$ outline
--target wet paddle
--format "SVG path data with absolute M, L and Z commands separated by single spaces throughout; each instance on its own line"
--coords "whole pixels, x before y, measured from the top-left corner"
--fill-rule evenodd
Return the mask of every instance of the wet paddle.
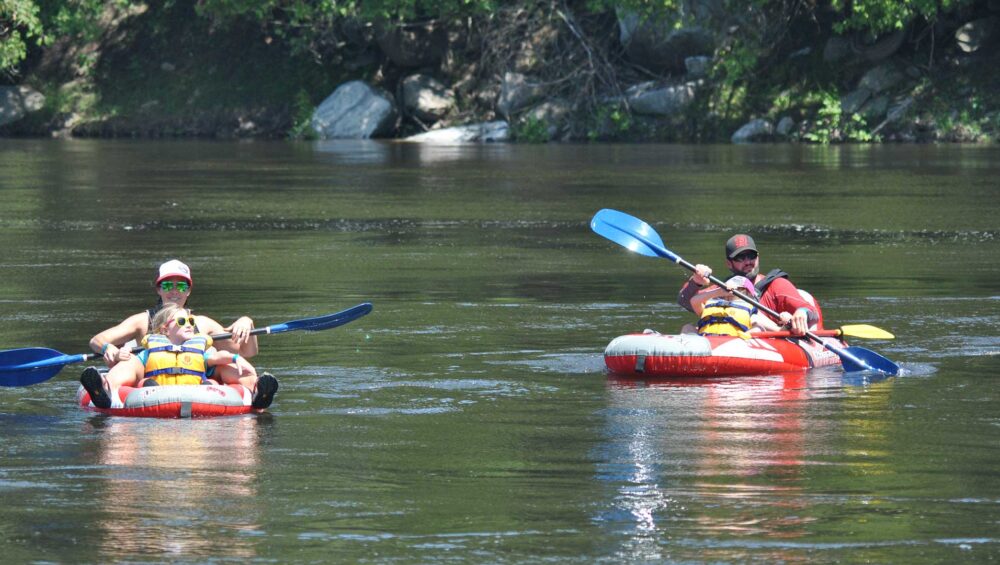
M 816 335 L 822 337 L 851 337 L 869 339 L 894 339 L 894 335 L 878 327 L 862 324 L 856 325 L 846 325 L 836 329 L 812 330 Z M 753 333 L 753 337 L 795 337 L 790 331 L 784 330 L 780 331 L 766 331 Z
M 615 210 L 603 209 L 593 216 L 591 227 L 594 232 L 634 252 L 647 256 L 669 259 L 694 273 L 695 266 L 666 248 L 660 237 L 652 227 L 637 218 Z M 871 350 L 855 346 L 844 348 L 835 347 L 823 341 L 814 332 L 806 332 L 806 335 L 840 357 L 845 371 L 851 372 L 869 370 L 892 375 L 898 374 L 900 368 L 890 360 Z M 778 313 L 743 293 L 736 291 L 736 295 L 777 319 Z M 713 275 L 708 279 L 715 284 L 724 287 L 725 283 Z
M 23 348 L 0 352 L 0 386 L 16 387 L 36 384 L 52 378 L 66 365 L 103 357 L 95 353 L 68 355 L 52 349 L 42 348 Z M 275 334 L 298 330 L 317 331 L 329 329 L 343 325 L 368 314 L 373 308 L 370 303 L 362 303 L 346 310 L 322 316 L 291 321 L 252 330 L 250 335 Z M 212 334 L 212 339 L 216 341 L 232 338 L 232 333 Z

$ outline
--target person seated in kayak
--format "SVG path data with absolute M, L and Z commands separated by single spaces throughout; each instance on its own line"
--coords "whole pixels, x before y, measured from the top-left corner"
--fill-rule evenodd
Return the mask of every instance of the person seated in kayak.
M 739 291 L 752 298 L 757 298 L 756 289 L 749 279 L 738 275 L 727 280 L 725 288 L 715 287 L 708 291 L 700 293 L 692 298 L 691 303 L 695 314 L 699 316 L 699 321 L 695 327 L 686 326 L 682 333 L 697 333 L 701 335 L 734 336 L 749 339 L 752 333 L 763 331 L 775 331 L 781 328 L 758 310 L 754 305 L 732 292 Z M 789 320 L 790 315 L 783 313 Z
M 760 264 L 759 253 L 751 236 L 744 234 L 736 234 L 728 240 L 725 247 L 727 266 L 734 276 L 743 276 L 753 281 L 761 304 L 783 315 L 781 320 L 773 320 L 787 325 L 793 335 L 803 335 L 810 329 L 822 329 L 822 312 L 818 303 L 807 293 L 798 289 L 788 278 L 788 274 L 780 269 L 774 269 L 765 275 L 760 274 Z M 700 293 L 715 289 L 708 278 L 712 273 L 712 268 L 699 263 L 695 268 L 695 273 L 682 287 L 678 296 L 678 304 L 693 313 L 692 299 Z
M 193 290 L 193 281 L 190 267 L 179 260 L 169 260 L 159 266 L 154 284 L 158 297 L 156 305 L 148 310 L 132 315 L 120 323 L 93 336 L 90 341 L 90 347 L 94 352 L 101 353 L 107 366 L 112 369 L 117 363 L 128 360 L 131 356 L 131 347 L 125 344 L 140 341 L 152 330 L 152 319 L 165 303 L 173 303 L 185 308 Z M 245 316 L 241 317 L 228 327 L 224 327 L 213 319 L 206 316 L 198 315 L 196 328 L 200 333 L 211 334 L 231 332 L 233 338 L 217 344 L 218 349 L 240 354 L 246 360 L 258 354 L 257 338 L 250 333 L 254 327 L 253 320 Z M 251 389 L 255 387 L 257 379 L 256 370 L 241 376 L 235 365 L 225 365 L 211 369 L 209 377 L 223 384 L 241 384 Z
M 231 364 L 242 374 L 252 372 L 252 366 L 237 353 L 217 350 L 212 345 L 211 337 L 196 333 L 195 318 L 190 311 L 175 304 L 166 304 L 154 317 L 152 323 L 154 330 L 143 339 L 144 350 L 115 365 L 104 378 L 94 366 L 86 369 L 81 376 L 81 383 L 89 394 L 94 405 L 100 408 L 111 408 L 120 386 L 155 386 L 215 384 L 206 377 L 209 367 Z M 266 373 L 258 382 L 253 401 L 254 408 L 265 402 L 268 406 L 277 388 L 277 381 Z

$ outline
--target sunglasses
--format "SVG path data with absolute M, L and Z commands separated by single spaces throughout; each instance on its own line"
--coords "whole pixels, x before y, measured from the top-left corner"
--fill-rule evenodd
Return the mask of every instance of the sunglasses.
M 177 326 L 182 327 L 186 325 L 193 327 L 195 326 L 195 317 L 191 316 L 176 316 L 173 320 Z
M 172 281 L 162 281 L 159 286 L 163 291 L 168 292 L 172 290 L 176 287 L 177 290 L 182 293 L 186 293 L 190 287 L 189 283 L 181 281 L 176 282 Z
M 732 258 L 732 261 L 737 262 L 744 262 L 754 260 L 758 258 L 758 253 L 754 251 L 746 251 Z

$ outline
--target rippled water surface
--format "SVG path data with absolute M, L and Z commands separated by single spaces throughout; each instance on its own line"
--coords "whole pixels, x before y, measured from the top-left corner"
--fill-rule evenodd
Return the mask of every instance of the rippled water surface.
M 193 307 L 224 322 L 246 313 L 263 325 L 334 312 L 370 300 L 373 314 L 338 329 L 264 336 L 255 364 L 278 375 L 282 388 L 267 414 L 211 420 L 171 421 L 103 417 L 75 406 L 79 364 L 36 386 L 0 388 L 0 544 L 10 562 L 333 562 L 990 562 L 1000 558 L 1000 400 L 997 396 L 1000 350 L 1000 148 L 989 146 L 838 147 L 597 145 L 428 147 L 377 143 L 234 143 L 1 140 L 0 145 L 0 348 L 49 347 L 68 353 L 86 353 L 89 336 L 152 304 L 153 269 L 163 260 L 179 256 L 194 270 Z M 601 352 L 614 336 L 647 328 L 673 333 L 689 318 L 673 301 L 686 273 L 671 263 L 631 254 L 589 231 L 589 218 L 607 206 L 650 221 L 671 251 L 723 271 L 722 244 L 736 230 L 755 235 L 765 269 L 781 267 L 822 301 L 828 326 L 866 322 L 895 332 L 895 341 L 855 341 L 901 364 L 904 374 L 890 379 L 832 371 L 700 381 L 629 382 L 606 375 Z

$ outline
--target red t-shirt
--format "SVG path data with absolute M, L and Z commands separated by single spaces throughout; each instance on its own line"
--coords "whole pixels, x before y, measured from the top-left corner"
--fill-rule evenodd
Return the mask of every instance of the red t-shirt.
M 760 303 L 767 307 L 780 313 L 785 311 L 793 315 L 798 308 L 806 308 L 815 313 L 818 319 L 817 328 L 823 328 L 822 313 L 818 303 L 813 304 L 804 299 L 794 284 L 785 278 L 778 278 L 773 280 L 759 299 Z M 759 274 L 757 281 L 763 280 L 764 276 Z

